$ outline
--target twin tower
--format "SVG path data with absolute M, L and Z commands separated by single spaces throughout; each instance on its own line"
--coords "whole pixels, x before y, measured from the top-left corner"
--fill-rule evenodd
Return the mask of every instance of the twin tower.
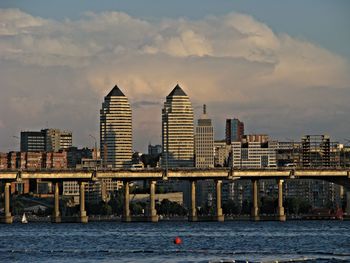
M 194 117 L 192 105 L 189 98 L 179 85 L 176 85 L 167 97 L 162 110 L 162 153 L 161 164 L 163 168 L 186 167 L 192 167 L 194 163 Z M 108 94 L 105 98 L 100 111 L 100 140 L 101 154 L 104 167 L 121 168 L 128 168 L 131 166 L 132 152 L 132 112 L 130 104 L 127 98 L 120 89 L 116 85 Z

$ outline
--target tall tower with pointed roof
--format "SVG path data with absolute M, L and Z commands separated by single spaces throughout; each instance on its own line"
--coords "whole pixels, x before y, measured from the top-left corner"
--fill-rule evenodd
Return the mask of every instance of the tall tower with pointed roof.
M 105 166 L 116 168 L 125 168 L 130 167 L 132 156 L 132 111 L 128 99 L 119 88 L 116 84 L 105 98 L 100 111 L 100 139 L 101 155 Z
M 166 168 L 183 167 L 194 167 L 194 130 L 193 121 L 194 121 L 192 105 L 189 98 L 179 85 L 176 85 L 175 87 L 167 97 L 162 110 L 162 167 Z

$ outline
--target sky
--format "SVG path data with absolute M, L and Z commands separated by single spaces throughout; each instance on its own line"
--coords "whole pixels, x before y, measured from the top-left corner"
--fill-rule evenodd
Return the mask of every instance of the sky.
M 207 104 L 208 115 L 213 119 L 216 140 L 224 138 L 225 118 L 238 118 L 245 123 L 246 133 L 267 133 L 272 138 L 282 140 L 299 140 L 304 134 L 329 134 L 333 140 L 343 142 L 350 137 L 349 115 L 350 111 L 350 1 L 301 0 L 281 1 L 274 0 L 258 1 L 212 1 L 206 0 L 180 1 L 155 0 L 103 1 L 69 0 L 55 1 L 38 0 L 26 1 L 1 0 L 0 5 L 0 151 L 18 150 L 20 130 L 39 130 L 47 127 L 73 131 L 73 145 L 93 147 L 94 143 L 92 135 L 99 138 L 99 111 L 105 95 L 117 84 L 128 98 L 133 108 L 133 131 L 134 151 L 145 151 L 149 143 L 155 144 L 161 142 L 161 109 L 166 97 L 178 83 L 190 97 L 195 111 L 195 120 L 201 115 L 202 104 Z

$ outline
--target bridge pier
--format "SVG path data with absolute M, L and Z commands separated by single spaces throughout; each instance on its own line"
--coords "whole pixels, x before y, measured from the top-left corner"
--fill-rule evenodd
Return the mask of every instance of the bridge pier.
M 198 221 L 198 219 L 196 207 L 196 181 L 194 180 L 192 180 L 190 181 L 191 185 L 191 204 L 190 211 L 188 219 L 188 221 L 194 222 Z
M 59 183 L 57 182 L 55 183 L 54 200 L 54 210 L 51 221 L 53 222 L 51 223 L 61 223 L 61 217 L 59 207 Z
M 254 221 L 259 221 L 260 219 L 259 213 L 258 200 L 258 181 L 257 179 L 253 179 L 252 182 L 252 203 L 251 216 L 251 220 Z
M 346 199 L 346 204 L 345 211 L 347 214 L 347 218 L 350 218 L 350 189 L 348 189 L 347 188 L 345 197 Z
M 222 180 L 217 180 L 216 183 L 216 220 L 220 222 L 223 222 L 224 220 L 224 216 L 222 210 L 222 204 L 221 206 L 222 200 L 221 194 L 222 192 Z
M 7 182 L 5 184 L 4 198 L 5 204 L 4 210 L 5 214 L 4 216 L 0 218 L 0 222 L 2 223 L 11 224 L 13 223 L 13 216 L 11 215 L 10 208 L 10 187 L 11 183 Z
M 149 220 L 151 222 L 158 222 L 158 217 L 157 212 L 155 206 L 155 191 L 156 181 L 151 181 L 150 184 L 150 203 Z
M 88 217 L 86 213 L 85 206 L 85 183 L 83 182 L 79 182 L 80 192 L 80 208 L 79 219 L 81 223 L 88 223 Z
M 125 222 L 131 222 L 130 208 L 129 203 L 130 203 L 129 188 L 129 183 L 128 181 L 124 181 L 124 203 L 123 212 L 122 221 Z
M 284 180 L 280 179 L 278 181 L 278 220 L 281 221 L 286 221 L 286 217 L 283 205 L 283 181 Z

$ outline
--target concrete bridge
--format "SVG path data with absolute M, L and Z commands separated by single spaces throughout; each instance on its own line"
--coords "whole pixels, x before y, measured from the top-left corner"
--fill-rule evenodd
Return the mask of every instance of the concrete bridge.
M 198 221 L 196 206 L 196 181 L 201 180 L 211 179 L 215 181 L 216 189 L 216 214 L 213 219 L 219 221 L 224 221 L 221 205 L 221 198 L 222 180 L 232 180 L 247 179 L 252 181 L 252 203 L 251 220 L 259 221 L 258 192 L 258 181 L 261 179 L 276 179 L 278 186 L 278 207 L 277 220 L 286 221 L 283 204 L 283 183 L 285 179 L 313 179 L 324 180 L 341 185 L 350 190 L 350 170 L 338 168 L 319 168 L 303 169 L 297 168 L 241 169 L 219 168 L 183 168 L 169 169 L 151 168 L 149 169 L 84 169 L 80 170 L 76 169 L 57 170 L 53 169 L 25 170 L 4 170 L 0 171 L 0 180 L 5 183 L 4 195 L 5 203 L 5 215 L 0 218 L 0 222 L 7 223 L 12 223 L 13 219 L 10 209 L 10 186 L 11 182 L 32 179 L 40 179 L 53 182 L 55 186 L 54 197 L 54 212 L 52 217 L 52 221 L 57 223 L 61 222 L 61 215 L 59 209 L 59 184 L 65 181 L 78 181 L 80 192 L 80 211 L 78 221 L 84 223 L 88 223 L 88 217 L 85 208 L 85 199 L 84 184 L 89 181 L 97 181 L 103 179 L 109 179 L 123 181 L 124 185 L 124 202 L 123 221 L 128 222 L 132 221 L 129 206 L 129 181 L 146 180 L 150 181 L 150 202 L 149 215 L 145 220 L 153 222 L 158 222 L 158 216 L 155 207 L 155 194 L 156 182 L 162 180 L 187 180 L 191 182 L 191 204 L 189 218 L 190 221 Z

